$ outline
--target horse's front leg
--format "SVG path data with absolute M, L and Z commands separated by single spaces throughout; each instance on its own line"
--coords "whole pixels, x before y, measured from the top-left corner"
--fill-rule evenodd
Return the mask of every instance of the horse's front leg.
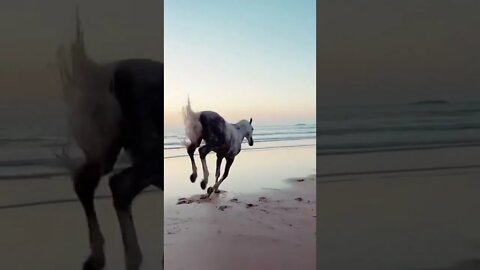
M 194 158 L 194 154 L 195 150 L 197 147 L 197 145 L 193 143 L 188 146 L 187 151 L 190 158 L 192 169 L 192 173 L 190 177 L 191 182 L 194 183 L 197 177 L 197 169 Z
M 220 180 L 218 182 L 217 181 L 213 187 L 209 187 L 207 190 L 208 196 L 210 196 L 215 190 L 216 194 L 218 192 L 218 188 L 220 185 L 228 176 L 230 168 L 234 161 L 235 157 L 227 157 L 226 160 L 226 164 L 224 173 Z
M 201 182 L 201 188 L 204 189 L 205 189 L 208 183 L 208 179 L 209 175 L 208 168 L 206 162 L 206 158 L 207 154 L 212 150 L 207 146 L 209 145 L 205 145 L 199 148 L 199 153 L 202 164 L 204 178 Z
M 83 207 L 87 219 L 90 247 L 90 254 L 88 258 L 84 263 L 83 268 L 85 270 L 99 270 L 104 269 L 105 264 L 104 245 L 104 239 L 100 229 L 94 205 L 94 194 L 97 186 L 102 175 L 101 170 L 101 165 L 98 163 L 88 163 L 88 162 L 77 169 L 73 178 L 75 191 Z

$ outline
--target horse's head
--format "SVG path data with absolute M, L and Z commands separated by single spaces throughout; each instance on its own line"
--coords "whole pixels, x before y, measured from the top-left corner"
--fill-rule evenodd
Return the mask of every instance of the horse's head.
M 253 146 L 254 141 L 253 140 L 253 129 L 254 131 L 252 124 L 252 119 L 251 117 L 249 122 L 245 120 L 244 121 L 244 136 L 247 140 L 249 145 L 252 146 Z

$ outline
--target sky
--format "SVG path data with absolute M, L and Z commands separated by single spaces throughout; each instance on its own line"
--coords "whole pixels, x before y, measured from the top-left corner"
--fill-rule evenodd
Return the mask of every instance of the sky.
M 155 0 L 132 1 L 126 0 L 104 0 L 100 1 L 88 0 L 79 1 L 69 0 L 20 0 L 2 2 L 0 9 L 0 72 L 0 124 L 10 123 L 26 126 L 37 125 L 41 126 L 51 122 L 52 118 L 64 118 L 63 107 L 64 105 L 56 71 L 47 68 L 55 59 L 55 52 L 58 46 L 70 41 L 74 37 L 75 3 L 79 3 L 87 50 L 93 59 L 100 62 L 107 62 L 121 59 L 142 57 L 163 60 L 163 1 Z
M 313 119 L 314 106 L 402 103 L 428 99 L 446 99 L 456 101 L 480 100 L 478 65 L 480 61 L 480 16 L 476 16 L 480 6 L 478 0 L 329 0 L 318 1 L 318 30 L 315 25 L 315 0 L 201 0 L 165 0 L 164 20 L 162 20 L 162 2 L 157 0 L 147 0 L 136 2 L 125 0 L 81 1 L 80 8 L 88 51 L 96 61 L 107 61 L 135 57 L 147 57 L 165 61 L 166 87 L 166 124 L 179 123 L 181 109 L 189 93 L 195 110 L 217 110 L 232 121 L 252 117 L 260 122 Z M 0 125 L 12 118 L 24 123 L 22 115 L 38 119 L 30 122 L 48 121 L 48 116 L 55 114 L 62 105 L 61 92 L 48 65 L 53 60 L 55 49 L 73 35 L 74 0 L 19 0 L 1 3 L 0 15 Z M 315 56 L 318 56 L 318 65 L 315 71 Z M 165 36 L 161 29 L 165 22 Z M 314 82 L 318 71 L 318 85 Z
M 456 102 L 480 100 L 480 78 L 479 74 L 480 52 L 480 37 L 478 33 L 480 26 L 480 17 L 478 13 L 480 1 L 472 0 L 361 0 L 334 0 L 330 1 L 319 1 L 318 12 L 318 86 L 318 106 L 395 104 L 414 102 L 419 100 L 440 99 Z
M 316 53 L 316 33 L 315 0 L 309 0 L 245 0 L 201 0 L 164 0 L 165 18 L 165 123 L 166 127 L 182 125 L 181 111 L 189 95 L 194 111 L 209 110 L 216 111 L 225 117 L 227 121 L 234 122 L 252 117 L 255 123 L 271 123 L 315 121 Z

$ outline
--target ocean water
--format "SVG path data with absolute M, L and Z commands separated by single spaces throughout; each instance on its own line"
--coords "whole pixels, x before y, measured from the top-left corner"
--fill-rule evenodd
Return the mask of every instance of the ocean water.
M 242 151 L 253 151 L 262 149 L 316 145 L 317 156 L 414 149 L 476 146 L 480 145 L 480 101 L 469 103 L 433 104 L 411 104 L 388 106 L 364 106 L 319 108 L 317 116 L 318 128 L 316 123 L 300 123 L 285 125 L 267 125 L 255 126 L 254 137 L 255 143 L 252 148 L 245 144 Z M 39 121 L 31 122 L 26 121 L 5 123 L 0 131 L 0 178 L 5 180 L 40 175 L 46 176 L 66 173 L 65 166 L 57 156 L 66 142 L 65 133 L 66 129 L 65 120 L 45 119 L 44 123 Z M 164 152 L 166 159 L 186 156 L 187 154 L 182 142 L 184 138 L 184 129 L 165 129 Z M 74 157 L 78 156 L 78 149 L 71 148 Z M 127 161 L 123 156 L 119 162 Z M 316 140 L 317 129 L 319 136 Z
M 279 125 L 263 125 L 255 126 L 253 135 L 254 143 L 253 147 L 249 147 L 245 139 L 243 143 L 242 151 L 247 151 L 263 149 L 302 146 L 314 146 L 316 138 L 316 123 L 295 123 L 297 124 Z M 185 137 L 185 132 L 183 128 L 165 129 L 164 146 L 165 158 L 172 158 L 184 156 L 187 156 L 184 143 Z
M 31 123 L 27 121 L 10 123 L 7 129 L 0 130 L 0 180 L 9 180 L 42 176 L 44 177 L 67 174 L 65 163 L 57 156 L 62 154 L 62 150 L 67 144 L 65 119 L 53 119 L 49 118 L 43 123 L 36 121 Z M 285 147 L 292 147 L 306 145 L 315 146 L 316 123 L 298 123 L 289 125 L 273 125 L 255 126 L 254 137 L 255 143 L 253 147 L 249 147 L 245 140 L 244 151 Z M 188 156 L 185 147 L 182 143 L 185 137 L 183 128 L 165 129 L 164 146 L 165 159 Z M 73 158 L 79 162 L 81 158 L 79 150 L 72 144 L 67 149 Z M 129 160 L 123 153 L 119 160 L 120 166 Z
M 470 103 L 420 104 L 411 104 L 387 106 L 324 108 L 317 109 L 317 119 L 319 136 L 317 142 L 317 155 L 332 155 L 384 151 L 395 151 L 409 149 L 419 149 L 452 147 L 480 145 L 480 102 L 472 102 Z

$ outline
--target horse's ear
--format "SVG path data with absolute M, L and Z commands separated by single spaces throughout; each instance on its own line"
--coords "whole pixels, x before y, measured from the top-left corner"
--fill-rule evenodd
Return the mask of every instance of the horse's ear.
M 252 118 L 250 118 L 250 125 L 252 122 Z

